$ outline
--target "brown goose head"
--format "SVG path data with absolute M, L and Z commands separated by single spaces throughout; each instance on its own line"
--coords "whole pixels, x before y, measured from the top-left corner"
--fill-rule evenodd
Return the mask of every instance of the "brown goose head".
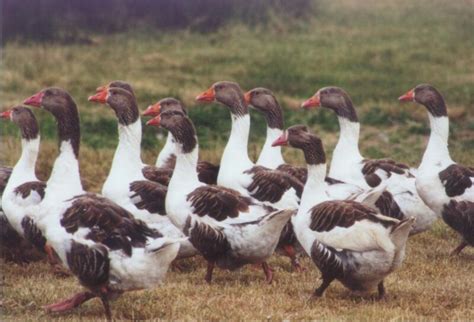
M 128 91 L 134 96 L 135 96 L 133 88 L 130 83 L 124 81 L 118 80 L 116 80 L 111 82 L 106 85 L 100 86 L 96 89 L 96 93 L 101 92 L 107 88 L 116 87 L 121 88 Z
M 200 102 L 207 102 L 207 103 L 215 101 L 227 106 L 232 114 L 238 116 L 242 116 L 248 114 L 248 107 L 246 101 L 245 103 L 244 95 L 240 87 L 237 83 L 228 81 L 221 81 L 215 83 L 207 90 L 196 97 L 196 100 Z
M 439 91 L 433 86 L 428 84 L 420 84 L 405 94 L 399 97 L 399 101 L 404 102 L 413 101 L 425 106 L 430 114 L 435 117 L 447 116 L 447 110 L 445 102 L 443 97 Z
M 302 150 L 304 154 L 305 158 L 307 164 L 312 165 L 322 164 L 326 163 L 325 153 L 321 139 L 315 135 L 310 132 L 307 126 L 303 125 L 295 125 L 288 128 L 278 139 L 274 141 L 273 146 L 286 146 L 286 145 Z
M 170 110 L 159 113 L 159 115 L 150 120 L 146 123 L 147 125 L 158 126 L 166 129 L 172 134 L 174 139 L 176 143 L 180 146 L 183 153 L 188 153 L 193 151 L 197 144 L 197 140 L 196 131 L 192 122 L 187 116 L 180 111 L 174 110 Z
M 334 111 L 336 115 L 340 117 L 345 118 L 352 122 L 358 122 L 358 118 L 354 107 L 351 99 L 347 92 L 341 88 L 337 87 L 324 87 L 319 90 L 309 99 L 302 103 L 302 108 L 309 109 L 319 107 L 323 107 L 328 108 Z
M 255 88 L 245 93 L 244 97 L 247 104 L 263 114 L 266 120 L 268 127 L 274 129 L 283 129 L 283 113 L 281 108 L 273 93 L 269 89 L 263 88 Z
M 106 86 L 100 91 L 99 91 L 94 95 L 89 97 L 89 101 L 96 102 L 102 104 L 107 104 L 113 109 L 115 113 L 119 123 L 125 126 L 129 125 L 136 122 L 139 117 L 139 113 L 134 95 L 129 91 L 125 89 L 118 87 L 110 87 Z
M 9 110 L 2 112 L 0 115 L 1 118 L 8 119 L 18 126 L 21 132 L 22 138 L 28 140 L 36 139 L 39 135 L 39 128 L 38 123 L 35 116 L 31 110 L 23 106 L 15 106 Z
M 76 156 L 78 156 L 80 143 L 80 123 L 78 111 L 76 104 L 71 95 L 63 89 L 55 87 L 51 87 L 42 90 L 36 94 L 28 98 L 24 102 L 24 104 L 33 106 L 43 108 L 52 114 L 56 118 L 59 138 L 60 141 L 70 141 Z
M 170 98 L 166 98 L 162 99 L 153 105 L 148 106 L 148 108 L 141 114 L 144 116 L 150 116 L 154 117 L 160 114 L 160 112 L 165 112 L 169 110 L 172 110 L 183 113 L 185 115 L 187 115 L 187 110 L 183 103 L 180 101 L 174 98 L 168 97 Z

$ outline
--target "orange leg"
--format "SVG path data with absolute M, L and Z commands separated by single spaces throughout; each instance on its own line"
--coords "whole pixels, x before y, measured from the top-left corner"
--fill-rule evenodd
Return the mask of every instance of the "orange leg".
M 273 280 L 273 271 L 270 267 L 266 262 L 262 262 L 261 266 L 265 274 L 266 278 L 266 282 L 269 284 L 271 284 Z
M 285 253 L 291 260 L 292 265 L 293 267 L 296 271 L 301 273 L 302 272 L 306 270 L 301 266 L 301 265 L 296 255 L 296 253 L 294 247 L 290 245 L 286 245 L 282 247 Z

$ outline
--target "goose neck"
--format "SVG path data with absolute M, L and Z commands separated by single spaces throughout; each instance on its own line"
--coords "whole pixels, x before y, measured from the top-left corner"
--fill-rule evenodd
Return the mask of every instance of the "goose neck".
M 142 132 L 142 128 L 140 118 L 132 124 L 127 125 L 123 125 L 119 123 L 118 127 L 119 141 L 118 146 L 115 153 L 112 165 L 112 169 L 114 169 L 116 165 L 121 165 L 120 169 L 117 171 L 123 171 L 124 169 L 133 169 L 141 173 L 142 163 L 140 149 Z M 127 168 L 122 167 L 127 165 Z
M 175 149 L 173 140 L 172 135 L 168 133 L 165 144 L 159 154 L 156 161 L 156 165 L 157 167 L 161 167 L 165 166 L 167 162 L 174 154 Z
M 325 163 L 319 164 L 311 164 L 307 165 L 308 173 L 307 181 L 306 181 L 301 199 L 300 207 L 298 213 L 306 213 L 311 207 L 324 201 L 328 200 L 326 192 L 326 186 L 325 179 L 326 175 L 327 167 Z
M 429 118 L 431 131 L 427 147 L 423 156 L 420 168 L 424 166 L 433 164 L 442 163 L 447 161 L 452 162 L 449 152 L 448 146 L 449 130 L 449 118 L 446 116 L 437 117 L 429 114 Z
M 222 159 L 221 164 L 224 168 L 228 165 L 240 165 L 240 167 L 245 169 L 252 165 L 252 163 L 248 156 L 248 142 L 250 126 L 250 117 L 248 113 L 243 115 L 237 115 L 231 114 L 232 120 L 232 124 L 231 133 L 227 144 L 224 150 Z M 240 169 L 230 169 L 227 171 L 235 171 Z
M 284 159 L 283 159 L 281 150 L 281 146 L 272 147 L 272 143 L 283 134 L 283 130 L 278 128 L 273 128 L 267 127 L 266 141 L 265 142 L 257 162 L 257 164 L 273 169 L 277 168 L 280 165 L 285 163 Z

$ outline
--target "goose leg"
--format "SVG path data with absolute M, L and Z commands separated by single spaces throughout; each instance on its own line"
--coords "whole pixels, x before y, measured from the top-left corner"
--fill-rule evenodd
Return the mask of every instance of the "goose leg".
M 457 255 L 467 246 L 467 242 L 463 240 L 451 253 L 450 255 L 452 256 L 456 256 Z
M 62 312 L 70 310 L 95 297 L 97 296 L 94 293 L 85 291 L 87 292 L 81 292 L 76 294 L 72 297 L 70 298 L 57 303 L 52 304 L 42 307 L 48 312 Z
M 63 267 L 58 259 L 58 257 L 52 247 L 47 244 L 44 247 L 44 251 L 46 252 L 48 261 L 52 267 L 53 269 L 53 274 L 60 277 L 66 277 L 71 275 L 70 272 Z
M 104 309 L 107 321 L 112 321 L 112 316 L 109 301 L 107 297 L 107 294 L 101 294 L 101 296 L 100 296 Z
M 262 262 L 262 264 L 261 265 L 266 277 L 266 282 L 269 284 L 271 284 L 273 280 L 273 271 L 270 267 L 266 262 Z
M 205 279 L 208 284 L 210 284 L 212 280 L 212 276 L 215 264 L 214 262 L 208 262 L 206 276 L 205 274 Z
M 383 283 L 383 279 L 378 285 L 378 299 L 380 300 L 384 298 L 385 294 L 385 288 Z
M 323 275 L 323 281 L 321 285 L 316 289 L 315 290 L 313 294 L 313 297 L 321 297 L 326 289 L 335 278 L 326 276 Z
M 285 253 L 291 260 L 292 265 L 295 270 L 296 271 L 300 273 L 305 271 L 305 269 L 300 264 L 295 251 L 294 247 L 290 245 L 286 245 L 282 247 Z

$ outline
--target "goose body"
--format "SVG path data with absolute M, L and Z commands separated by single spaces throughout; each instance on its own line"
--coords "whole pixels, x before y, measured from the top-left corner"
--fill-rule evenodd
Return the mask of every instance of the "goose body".
M 25 104 L 43 108 L 53 114 L 58 124 L 58 134 L 60 145 L 59 154 L 54 163 L 52 172 L 47 184 L 43 201 L 30 209 L 38 212 L 38 227 L 43 233 L 48 243 L 58 255 L 63 265 L 71 271 L 88 290 L 77 294 L 70 299 L 45 307 L 51 311 L 64 311 L 73 308 L 94 297 L 100 297 L 104 306 L 107 318 L 112 319 L 108 300 L 125 291 L 152 287 L 161 282 L 170 263 L 177 255 L 179 248 L 179 240 L 163 237 L 160 232 L 146 225 L 143 221 L 136 219 L 130 212 L 109 200 L 99 195 L 85 192 L 82 187 L 80 177 L 78 159 L 80 140 L 79 116 L 75 102 L 69 94 L 60 88 L 47 88 L 25 100 Z
M 161 183 L 152 181 L 146 179 L 143 172 L 144 165 L 141 158 L 141 147 L 142 127 L 135 97 L 130 90 L 132 86 L 114 86 L 114 81 L 108 86 L 104 86 L 89 100 L 110 106 L 115 112 L 118 122 L 118 128 L 119 142 L 114 156 L 109 174 L 103 186 L 102 195 L 116 203 L 133 214 L 135 218 L 143 221 L 151 228 L 155 229 L 167 237 L 182 239 L 178 258 L 183 258 L 195 255 L 197 251 L 185 237 L 181 230 L 176 227 L 166 215 L 165 202 L 167 187 Z
M 420 84 L 399 99 L 403 101 L 413 101 L 423 105 L 427 108 L 430 124 L 431 132 L 429 140 L 416 176 L 416 187 L 420 196 L 433 211 L 444 220 L 446 224 L 459 233 L 462 237 L 461 243 L 452 253 L 457 254 L 467 245 L 474 246 L 474 168 L 469 167 L 458 164 L 452 160 L 448 149 L 449 127 L 449 120 L 444 99 L 437 89 L 430 85 Z
M 329 173 L 330 177 L 360 186 L 364 189 L 377 186 L 382 182 L 386 183 L 387 193 L 392 201 L 392 206 L 383 206 L 388 203 L 380 200 L 378 209 L 382 210 L 388 216 L 399 219 L 416 218 L 411 235 L 428 230 L 437 218 L 435 214 L 424 202 L 418 193 L 415 184 L 415 178 L 407 165 L 388 159 L 382 159 L 374 160 L 366 159 L 361 155 L 358 145 L 360 129 L 360 124 L 353 104 L 348 94 L 342 89 L 335 87 L 327 87 L 321 89 L 311 98 L 302 104 L 304 108 L 318 107 L 326 107 L 333 110 L 338 117 L 340 128 L 340 137 L 334 150 Z
M 191 242 L 208 262 L 208 272 L 205 279 L 210 283 L 214 265 L 226 269 L 235 269 L 247 264 L 254 264 L 261 263 L 267 277 L 267 281 L 271 282 L 272 275 L 265 261 L 273 252 L 277 245 L 281 231 L 294 211 L 277 211 L 272 208 L 253 203 L 251 198 L 242 195 L 234 190 L 218 186 L 205 184 L 199 181 L 197 173 L 198 145 L 194 127 L 190 119 L 183 114 L 169 111 L 163 113 L 148 123 L 153 124 L 157 123 L 169 130 L 176 143 L 176 165 L 169 186 L 166 202 L 166 207 L 168 214 L 175 224 L 183 230 Z
M 27 108 L 18 105 L 9 111 L 2 113 L 2 117 L 11 119 L 20 128 L 22 137 L 21 141 L 22 151 L 20 158 L 12 170 L 3 192 L 2 199 L 2 208 L 9 223 L 16 232 L 22 237 L 26 239 L 43 252 L 47 241 L 37 227 L 38 215 L 36 211 L 29 211 L 29 207 L 40 204 L 45 194 L 46 184 L 37 178 L 35 172 L 35 166 L 39 150 L 40 138 L 38 125 L 34 114 Z
M 399 220 L 384 216 L 372 209 L 358 202 L 345 200 L 339 201 L 329 200 L 323 183 L 326 173 L 325 155 L 320 139 L 309 133 L 300 126 L 289 127 L 285 136 L 275 144 L 282 145 L 286 144 L 303 150 L 308 167 L 308 175 L 298 212 L 291 220 L 297 237 L 300 243 L 322 273 L 323 283 L 315 292 L 314 296 L 321 296 L 325 290 L 335 278 L 351 290 L 360 291 L 368 291 L 378 286 L 380 296 L 384 295 L 383 279 L 401 265 L 404 257 L 406 241 L 414 219 Z

